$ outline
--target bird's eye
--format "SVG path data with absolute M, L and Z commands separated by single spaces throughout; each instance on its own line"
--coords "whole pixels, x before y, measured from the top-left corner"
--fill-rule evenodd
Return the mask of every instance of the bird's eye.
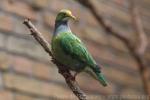
M 65 17 L 68 15 L 65 13 L 62 15 Z

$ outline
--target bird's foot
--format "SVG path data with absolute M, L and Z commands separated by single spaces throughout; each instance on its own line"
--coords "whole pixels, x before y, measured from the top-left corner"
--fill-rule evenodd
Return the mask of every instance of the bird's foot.
M 79 72 L 75 72 L 75 74 L 74 72 L 72 76 L 73 78 L 75 80 L 78 73 Z
M 65 77 L 65 79 L 69 80 L 73 80 L 74 81 L 75 80 L 75 76 L 71 74 L 69 70 L 64 69 L 60 69 L 59 72 L 60 73 Z

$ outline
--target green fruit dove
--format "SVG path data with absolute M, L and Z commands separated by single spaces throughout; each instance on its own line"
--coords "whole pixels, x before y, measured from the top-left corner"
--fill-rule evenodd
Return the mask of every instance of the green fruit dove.
M 94 78 L 100 82 L 103 86 L 107 86 L 107 83 L 102 73 L 101 72 L 101 68 L 97 65 L 95 61 L 92 57 L 83 43 L 76 35 L 72 33 L 70 28 L 68 24 L 68 21 L 71 19 L 76 20 L 76 17 L 72 15 L 71 11 L 66 9 L 62 9 L 58 14 L 55 21 L 55 28 L 52 39 L 51 43 L 52 47 L 52 53 L 54 57 L 57 61 L 61 63 L 70 70 L 74 71 L 77 73 L 83 72 L 87 72 L 89 74 Z

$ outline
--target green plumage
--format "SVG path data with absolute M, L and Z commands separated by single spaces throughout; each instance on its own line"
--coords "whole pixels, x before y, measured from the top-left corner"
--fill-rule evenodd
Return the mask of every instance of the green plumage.
M 104 78 L 104 77 L 100 71 L 100 69 L 97 65 L 95 61 L 87 50 L 85 46 L 77 36 L 76 36 L 69 30 L 67 25 L 64 25 L 64 26 L 60 24 L 61 28 L 60 27 L 58 28 L 56 24 L 55 29 L 56 27 L 56 32 L 53 36 L 51 44 L 52 44 L 52 51 L 53 55 L 57 61 L 58 61 L 64 65 L 69 69 L 77 72 L 81 72 L 84 71 L 88 73 L 96 79 L 104 86 L 108 85 L 107 84 Z M 61 15 L 59 12 L 59 16 Z M 63 18 L 62 15 L 61 17 Z M 57 24 L 57 20 L 56 23 Z M 57 31 L 58 30 L 60 31 Z
M 62 33 L 58 35 L 54 37 L 53 36 L 52 43 L 52 47 L 53 53 L 56 58 L 58 58 L 57 60 L 67 66 L 72 70 L 79 71 L 83 70 L 85 67 L 86 66 L 92 66 L 97 64 L 95 62 L 89 53 L 88 54 L 87 50 L 83 44 L 74 34 L 70 33 Z

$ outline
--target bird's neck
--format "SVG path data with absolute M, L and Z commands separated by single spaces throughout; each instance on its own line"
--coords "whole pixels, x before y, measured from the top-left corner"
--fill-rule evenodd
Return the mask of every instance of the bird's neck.
M 68 24 L 68 21 L 57 21 L 56 20 L 55 25 L 54 35 L 57 35 L 61 33 L 67 32 L 71 32 L 70 28 Z

